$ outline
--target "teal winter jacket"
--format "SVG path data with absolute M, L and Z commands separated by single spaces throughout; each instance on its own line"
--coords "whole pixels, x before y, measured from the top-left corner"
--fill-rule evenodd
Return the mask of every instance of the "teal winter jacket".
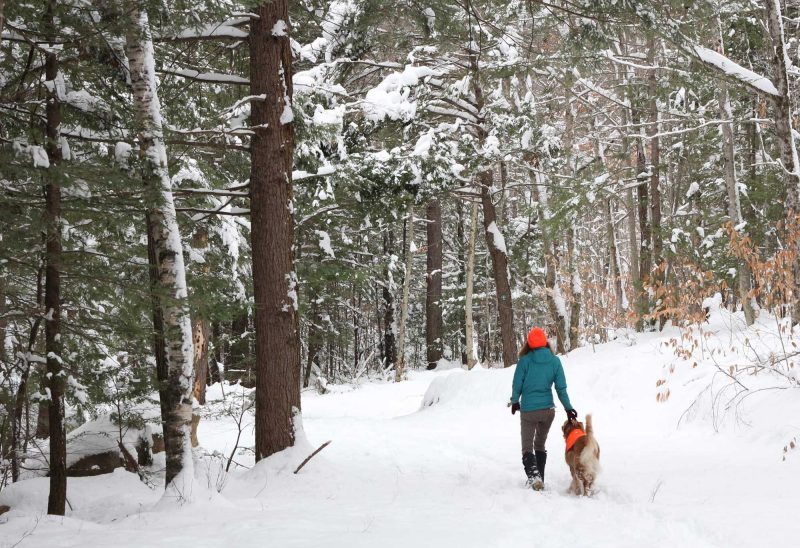
M 552 389 L 554 383 L 560 401 L 566 410 L 572 409 L 567 392 L 567 385 L 562 365 L 559 358 L 552 353 L 550 349 L 545 347 L 532 350 L 518 360 L 515 371 L 513 381 L 511 403 L 521 402 L 521 411 L 530 411 L 553 408 L 554 404 Z

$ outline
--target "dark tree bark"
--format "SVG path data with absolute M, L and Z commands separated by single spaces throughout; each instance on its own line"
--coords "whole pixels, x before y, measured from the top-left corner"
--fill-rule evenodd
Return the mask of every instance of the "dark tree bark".
M 496 237 L 501 234 L 496 222 L 495 207 L 489 192 L 492 180 L 492 174 L 490 170 L 484 170 L 477 176 L 481 186 L 481 197 L 485 236 L 491 259 L 494 278 L 503 351 L 503 359 L 504 367 L 509 367 L 515 364 L 518 359 L 513 320 L 513 305 L 508 273 L 508 260 L 505 249 L 500 249 L 496 243 Z
M 394 235 L 391 228 L 387 228 L 384 232 L 383 239 L 383 250 L 387 263 L 384 283 L 382 288 L 383 310 L 384 334 L 383 346 L 384 358 L 383 365 L 384 369 L 395 363 L 397 355 L 396 340 L 396 335 L 394 329 L 394 322 L 395 308 L 393 292 L 393 273 L 389 271 L 388 258 L 391 254 L 394 246 Z
M 360 339 L 360 332 L 361 332 L 359 320 L 361 305 L 361 299 L 360 292 L 357 292 L 355 284 L 352 284 L 352 293 L 351 302 L 352 306 L 353 338 L 354 343 L 353 360 L 353 375 L 358 371 L 358 369 L 361 356 Z
M 255 128 L 251 143 L 251 239 L 255 310 L 256 364 L 255 459 L 260 460 L 293 445 L 295 441 L 294 414 L 300 410 L 300 351 L 297 310 L 298 289 L 293 256 L 293 220 L 291 212 L 294 127 L 291 108 L 292 88 L 292 56 L 289 35 L 288 0 L 274 0 L 259 6 L 255 11 L 259 18 L 252 19 L 249 44 L 251 95 L 266 98 L 251 102 L 251 125 Z M 272 31 L 281 25 L 285 30 L 280 33 Z
M 45 344 L 47 356 L 47 379 L 46 384 L 49 389 L 49 443 L 50 451 L 49 466 L 50 486 L 48 500 L 48 514 L 64 515 L 67 484 L 66 461 L 66 434 L 64 422 L 64 398 L 65 378 L 62 367 L 61 320 L 61 270 L 62 266 L 60 165 L 62 160 L 60 127 L 61 123 L 61 105 L 57 89 L 55 85 L 48 93 L 46 109 L 46 128 L 47 144 L 46 148 L 50 163 L 46 176 L 45 198 L 46 204 L 45 220 L 46 228 L 45 312 Z M 47 80 L 56 81 L 60 69 L 56 51 L 49 51 L 46 57 L 45 71 Z M 55 0 L 51 0 L 48 8 L 49 28 L 55 30 L 54 18 Z
M 442 293 L 442 216 L 441 205 L 438 199 L 432 199 L 427 206 L 427 272 L 426 281 L 427 285 L 426 300 L 426 344 L 428 369 L 434 369 L 442 357 L 442 349 L 443 345 L 442 336 L 442 307 L 441 303 Z
M 465 253 L 465 241 L 464 216 L 462 204 L 457 201 L 455 205 L 458 214 L 456 246 L 459 269 L 457 277 L 458 283 L 458 287 L 466 287 L 466 271 L 467 267 Z M 461 361 L 462 365 L 468 365 L 466 346 L 466 317 L 465 308 L 458 307 L 455 314 L 458 320 L 459 330 L 456 343 L 456 347 L 460 349 Z M 453 352 L 454 357 L 457 353 Z
M 651 269 L 651 252 L 650 247 L 651 235 L 650 224 L 648 218 L 649 200 L 648 181 L 643 140 L 640 135 L 636 140 L 637 199 L 638 205 L 638 215 L 640 239 L 639 254 L 639 279 L 634 281 L 637 299 L 637 313 L 636 330 L 641 331 L 645 325 L 643 316 L 649 313 L 649 298 L 644 286 L 648 281 Z M 639 127 L 641 121 L 638 111 L 634 106 L 631 119 L 635 127 Z

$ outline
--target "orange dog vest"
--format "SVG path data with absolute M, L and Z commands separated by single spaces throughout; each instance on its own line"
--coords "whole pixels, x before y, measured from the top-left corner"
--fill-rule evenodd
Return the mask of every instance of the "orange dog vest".
M 567 451 L 571 450 L 575 443 L 582 437 L 586 436 L 586 433 L 582 429 L 578 428 L 573 428 L 575 429 L 571 430 L 566 439 L 566 449 Z

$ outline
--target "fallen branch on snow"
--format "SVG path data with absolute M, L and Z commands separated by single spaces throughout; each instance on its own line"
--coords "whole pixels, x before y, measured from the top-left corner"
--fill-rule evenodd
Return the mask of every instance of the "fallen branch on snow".
M 294 472 L 294 474 L 297 474 L 310 460 L 327 446 L 331 443 L 331 439 L 323 444 L 312 453 L 298 466 Z

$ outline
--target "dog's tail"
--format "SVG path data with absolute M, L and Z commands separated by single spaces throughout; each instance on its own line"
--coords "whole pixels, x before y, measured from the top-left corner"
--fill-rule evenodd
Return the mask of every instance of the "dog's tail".
M 592 414 L 586 414 L 585 421 L 586 445 L 579 458 L 584 468 L 587 479 L 592 477 L 591 482 L 595 478 L 599 472 L 600 468 L 599 460 L 600 452 L 599 444 L 593 435 Z

